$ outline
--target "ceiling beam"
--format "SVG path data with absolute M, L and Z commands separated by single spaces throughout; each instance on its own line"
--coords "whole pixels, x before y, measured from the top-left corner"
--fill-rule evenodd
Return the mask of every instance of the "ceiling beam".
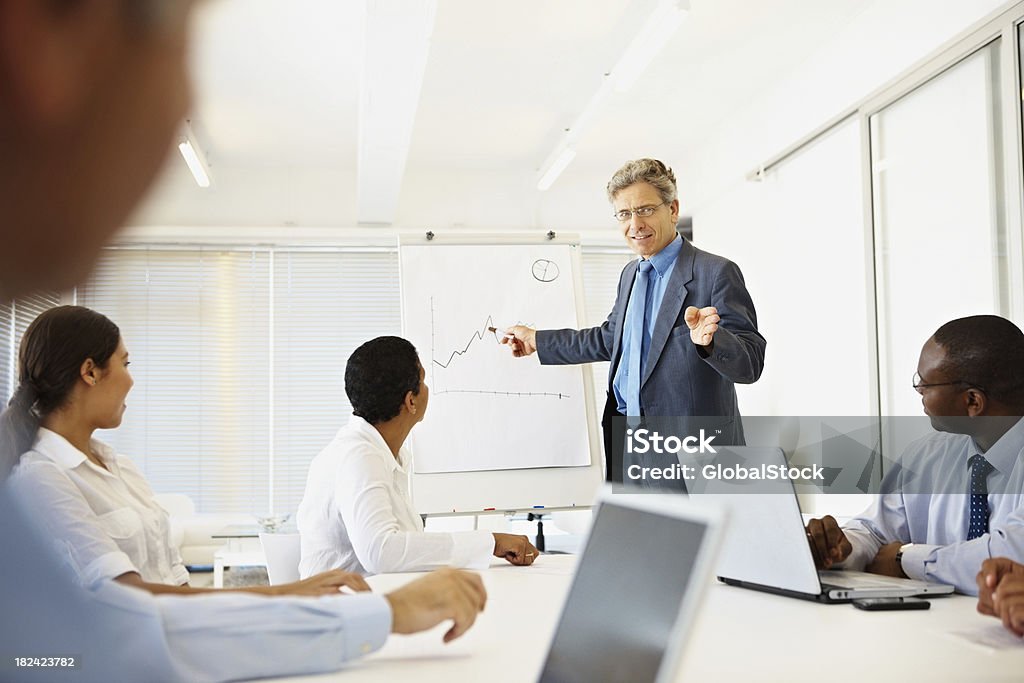
M 436 0 L 365 0 L 365 28 L 360 90 L 357 197 L 357 221 L 362 224 L 391 224 L 395 217 L 425 71 L 436 12 Z

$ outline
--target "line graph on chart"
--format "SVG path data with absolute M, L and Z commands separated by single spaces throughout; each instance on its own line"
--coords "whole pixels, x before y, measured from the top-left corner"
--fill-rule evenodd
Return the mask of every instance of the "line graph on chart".
M 501 329 L 496 328 L 493 316 L 488 314 L 482 325 L 470 332 L 464 345 L 447 353 L 436 348 L 436 323 L 435 296 L 430 296 L 431 316 L 431 381 L 434 395 L 457 394 L 471 394 L 501 397 L 570 399 L 571 395 L 566 392 L 513 390 L 495 388 L 489 389 L 477 389 L 452 387 L 445 382 L 448 369 L 460 359 L 469 355 L 475 346 L 478 350 L 484 345 L 498 345 L 500 353 L 511 354 L 507 346 L 501 343 Z M 513 324 L 530 324 L 522 321 L 517 321 Z

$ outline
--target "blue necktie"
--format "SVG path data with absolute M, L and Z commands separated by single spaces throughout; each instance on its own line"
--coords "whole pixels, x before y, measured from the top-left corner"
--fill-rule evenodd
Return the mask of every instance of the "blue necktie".
M 967 540 L 978 538 L 989 532 L 989 518 L 987 477 L 994 468 L 982 455 L 976 454 L 970 458 L 969 462 L 971 466 L 970 481 L 969 524 Z
M 626 415 L 639 417 L 641 413 L 640 395 L 645 312 L 646 308 L 649 273 L 653 266 L 649 260 L 640 260 L 637 276 L 629 301 L 626 324 L 630 332 L 626 390 Z

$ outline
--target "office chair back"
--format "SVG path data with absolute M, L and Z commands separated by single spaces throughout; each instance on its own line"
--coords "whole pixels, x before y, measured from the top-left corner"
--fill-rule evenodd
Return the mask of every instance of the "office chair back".
M 267 533 L 261 532 L 259 536 L 267 562 L 267 571 L 270 585 L 278 585 L 298 581 L 300 577 L 299 572 L 300 550 L 300 535 L 296 533 Z

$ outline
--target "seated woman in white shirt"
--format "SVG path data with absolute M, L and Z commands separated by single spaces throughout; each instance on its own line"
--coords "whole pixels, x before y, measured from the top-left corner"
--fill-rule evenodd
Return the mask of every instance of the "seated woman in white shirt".
M 413 507 L 409 489 L 410 451 L 404 444 L 412 428 L 425 417 L 429 395 L 423 367 L 411 342 L 398 337 L 379 337 L 363 344 L 348 359 L 345 374 L 345 389 L 354 413 L 349 421 L 312 461 L 303 498 L 296 517 L 301 539 L 300 576 L 335 568 L 366 574 L 425 570 L 444 566 L 486 568 L 492 555 L 517 565 L 531 565 L 539 553 L 525 536 L 481 531 L 448 533 L 424 532 L 423 520 Z
M 44 312 L 29 326 L 23 338 L 19 358 L 19 386 L 11 402 L 12 437 L 18 441 L 22 455 L 11 480 L 16 492 L 29 503 L 57 542 L 62 553 L 86 587 L 110 579 L 158 593 L 185 593 L 210 591 L 188 586 L 189 576 L 176 549 L 170 544 L 168 514 L 155 502 L 153 491 L 132 461 L 92 437 L 94 430 L 115 428 L 122 422 L 126 397 L 132 386 L 127 351 L 116 324 L 97 312 L 78 306 L 62 306 Z M 370 590 L 360 575 L 333 571 L 291 584 L 238 589 L 256 593 L 303 595 L 336 594 L 343 585 L 358 590 Z

